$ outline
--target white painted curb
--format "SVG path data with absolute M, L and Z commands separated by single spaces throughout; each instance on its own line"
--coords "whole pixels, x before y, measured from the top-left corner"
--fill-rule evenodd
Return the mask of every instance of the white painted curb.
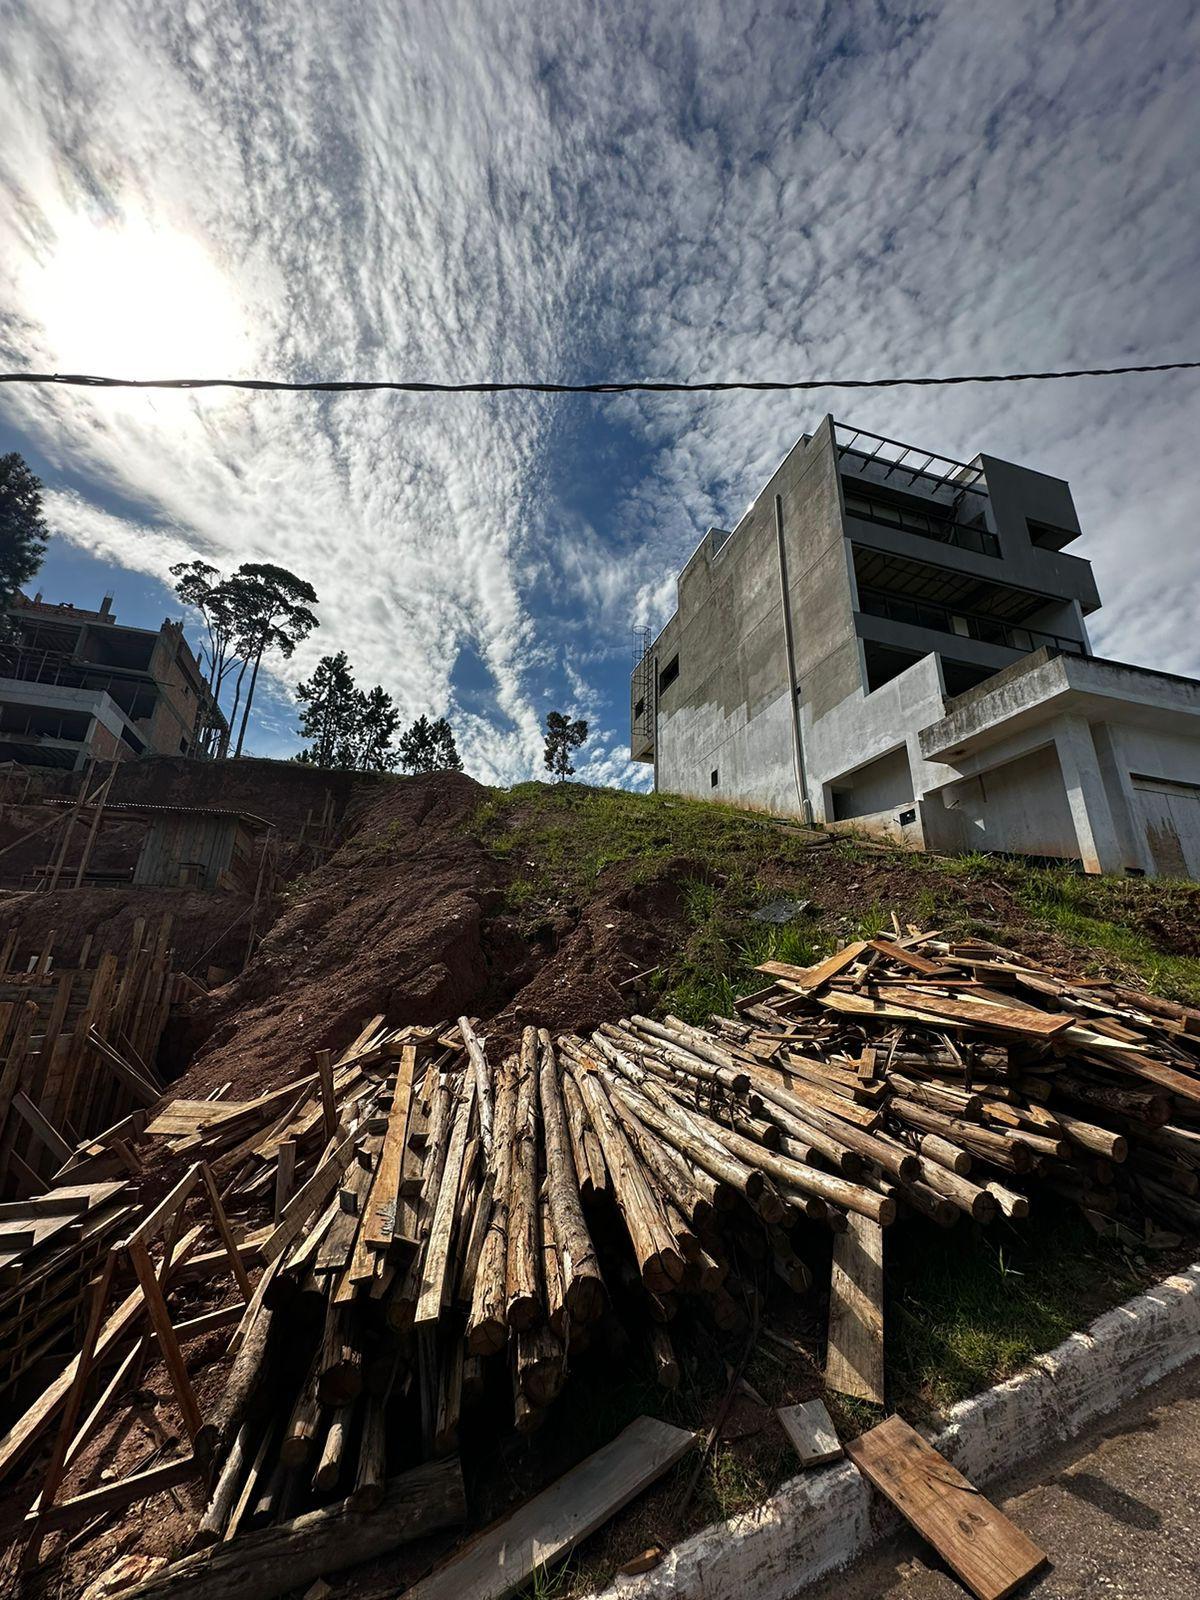
M 1200 1267 L 1199 1263 L 1101 1317 L 1009 1380 L 955 1406 L 933 1443 L 972 1481 L 982 1486 L 1015 1470 L 1036 1453 L 1071 1436 L 1200 1353 Z M 677 1545 L 649 1574 L 615 1578 L 596 1600 L 789 1600 L 808 1584 L 851 1561 L 897 1526 L 899 1520 L 847 1460 L 790 1479 L 762 1507 L 706 1528 Z

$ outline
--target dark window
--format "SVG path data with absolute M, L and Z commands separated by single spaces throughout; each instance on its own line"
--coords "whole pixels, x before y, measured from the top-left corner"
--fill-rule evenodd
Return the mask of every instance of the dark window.
M 1035 547 L 1059 551 L 1068 543 L 1080 536 L 1078 532 L 1027 518 L 1027 527 L 1031 541 Z
M 659 676 L 659 688 L 660 692 L 670 686 L 679 676 L 679 659 L 677 654 L 661 670 Z
M 645 701 L 644 698 L 637 700 L 634 710 L 634 716 L 635 720 L 639 720 L 643 717 L 645 710 Z
M 711 773 L 710 782 L 710 786 L 714 787 L 718 786 L 719 778 L 719 773 L 718 769 L 713 769 Z

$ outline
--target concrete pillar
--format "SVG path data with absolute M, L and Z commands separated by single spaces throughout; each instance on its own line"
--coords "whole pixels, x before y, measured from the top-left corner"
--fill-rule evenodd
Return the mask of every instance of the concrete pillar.
M 1125 865 L 1121 842 L 1104 785 L 1090 728 L 1084 717 L 1065 716 L 1056 720 L 1054 738 L 1083 868 L 1087 873 L 1120 872 Z

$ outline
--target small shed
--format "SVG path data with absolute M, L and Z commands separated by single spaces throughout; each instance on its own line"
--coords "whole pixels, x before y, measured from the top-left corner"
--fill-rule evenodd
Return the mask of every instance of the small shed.
M 133 882 L 141 886 L 186 887 L 252 892 L 254 888 L 261 850 L 255 839 L 272 826 L 262 818 L 243 811 L 205 807 L 124 805 L 110 808 L 126 815 L 143 815 L 150 824 L 134 867 Z

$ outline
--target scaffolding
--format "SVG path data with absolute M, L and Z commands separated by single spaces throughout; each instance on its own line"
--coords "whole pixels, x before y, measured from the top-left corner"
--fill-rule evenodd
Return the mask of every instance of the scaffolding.
M 651 627 L 633 628 L 635 642 L 632 681 L 632 726 L 633 742 L 637 744 L 639 737 L 653 745 L 655 684 L 654 677 L 653 634 Z

